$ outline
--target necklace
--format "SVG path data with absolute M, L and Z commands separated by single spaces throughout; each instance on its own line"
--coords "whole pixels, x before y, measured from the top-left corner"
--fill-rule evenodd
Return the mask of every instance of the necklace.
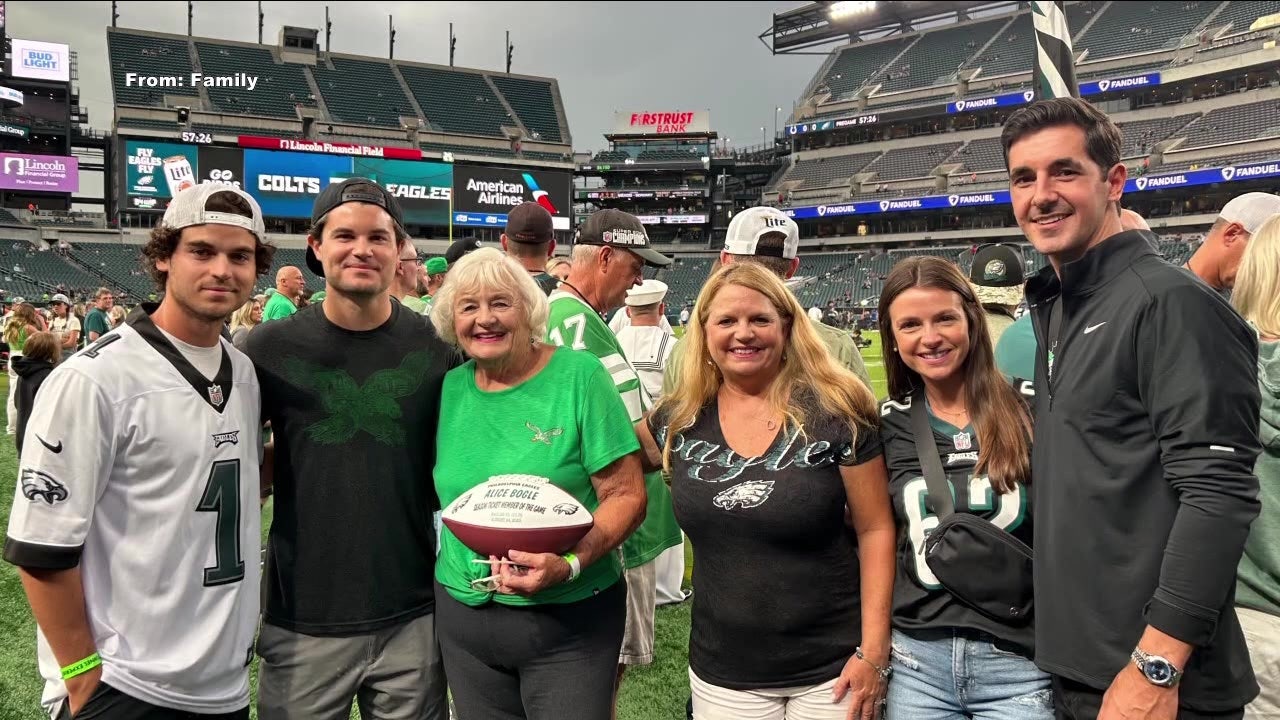
M 594 305 L 587 299 L 584 293 L 566 280 L 562 280 L 560 284 L 571 289 L 574 293 L 598 315 L 603 317 L 603 313 L 596 309 Z
M 964 421 L 968 416 L 967 408 L 962 405 L 959 411 L 950 411 L 942 409 L 932 401 L 928 402 L 934 413 L 940 416 L 950 424 L 959 428 L 959 432 L 953 435 L 951 439 L 955 449 L 962 451 L 972 449 L 972 435 L 964 429 L 962 424 L 958 426 L 954 420 Z

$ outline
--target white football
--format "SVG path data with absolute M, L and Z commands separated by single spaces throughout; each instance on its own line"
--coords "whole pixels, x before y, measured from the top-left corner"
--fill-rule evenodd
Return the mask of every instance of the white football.
M 512 550 L 534 553 L 564 553 L 578 543 L 593 527 L 593 515 L 572 496 L 545 478 L 531 475 L 512 474 L 492 477 L 459 497 L 442 511 L 442 522 L 463 544 L 480 555 L 506 558 Z

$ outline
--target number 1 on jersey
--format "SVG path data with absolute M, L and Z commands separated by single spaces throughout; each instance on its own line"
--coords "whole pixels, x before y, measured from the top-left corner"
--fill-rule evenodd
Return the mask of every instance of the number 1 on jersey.
M 214 541 L 216 558 L 215 565 L 204 569 L 204 586 L 211 587 L 239 581 L 244 578 L 245 570 L 240 544 L 240 460 L 224 460 L 213 463 L 204 493 L 196 509 L 197 512 L 216 512 Z

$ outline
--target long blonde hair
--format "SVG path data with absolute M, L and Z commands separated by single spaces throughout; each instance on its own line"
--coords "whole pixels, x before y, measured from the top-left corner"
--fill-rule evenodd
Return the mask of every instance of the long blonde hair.
M 4 340 L 11 346 L 19 343 L 23 332 L 29 325 L 39 331 L 40 326 L 34 306 L 24 302 L 14 306 L 12 315 L 7 322 L 4 328 Z
M 1250 239 L 1245 248 L 1232 291 L 1232 302 L 1243 318 L 1253 324 L 1261 334 L 1273 337 L 1280 337 L 1280 214 L 1267 220 Z
M 233 332 L 242 326 L 251 329 L 255 327 L 257 323 L 253 322 L 252 317 L 254 309 L 260 304 L 256 298 L 251 298 L 232 314 L 231 322 L 229 329 Z
M 803 307 L 777 275 L 761 265 L 753 263 L 732 263 L 715 271 L 703 287 L 695 303 L 695 317 L 691 318 L 683 343 L 688 345 L 675 390 L 663 397 L 654 408 L 665 412 L 668 427 L 663 448 L 663 463 L 667 472 L 671 469 L 670 456 L 674 435 L 693 425 L 700 412 L 716 395 L 722 383 L 722 378 L 708 351 L 705 327 L 715 298 L 726 287 L 737 286 L 760 292 L 770 301 L 782 320 L 785 340 L 783 358 L 778 375 L 770 386 L 767 397 L 771 412 L 783 415 L 788 425 L 807 437 L 804 429 L 807 413 L 803 403 L 795 402 L 797 390 L 808 391 L 824 413 L 846 420 L 856 446 L 860 426 L 873 427 L 878 423 L 875 395 L 856 375 L 836 362 L 813 327 Z

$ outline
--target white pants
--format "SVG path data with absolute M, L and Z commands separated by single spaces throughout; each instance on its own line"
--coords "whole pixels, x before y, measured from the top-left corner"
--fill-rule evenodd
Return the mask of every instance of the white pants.
M 833 691 L 837 679 L 815 686 L 744 691 L 733 690 L 711 685 L 703 681 L 690 669 L 690 677 L 694 720 L 846 720 L 851 704 L 852 693 L 847 693 L 840 703 L 832 703 Z
M 682 590 L 685 568 L 684 542 L 665 550 L 655 559 L 656 573 L 656 605 L 662 605 L 683 602 L 686 598 Z
M 1245 710 L 1245 720 L 1275 720 L 1280 717 L 1280 617 L 1250 609 L 1236 607 L 1237 614 L 1246 639 L 1254 672 L 1262 692 Z

